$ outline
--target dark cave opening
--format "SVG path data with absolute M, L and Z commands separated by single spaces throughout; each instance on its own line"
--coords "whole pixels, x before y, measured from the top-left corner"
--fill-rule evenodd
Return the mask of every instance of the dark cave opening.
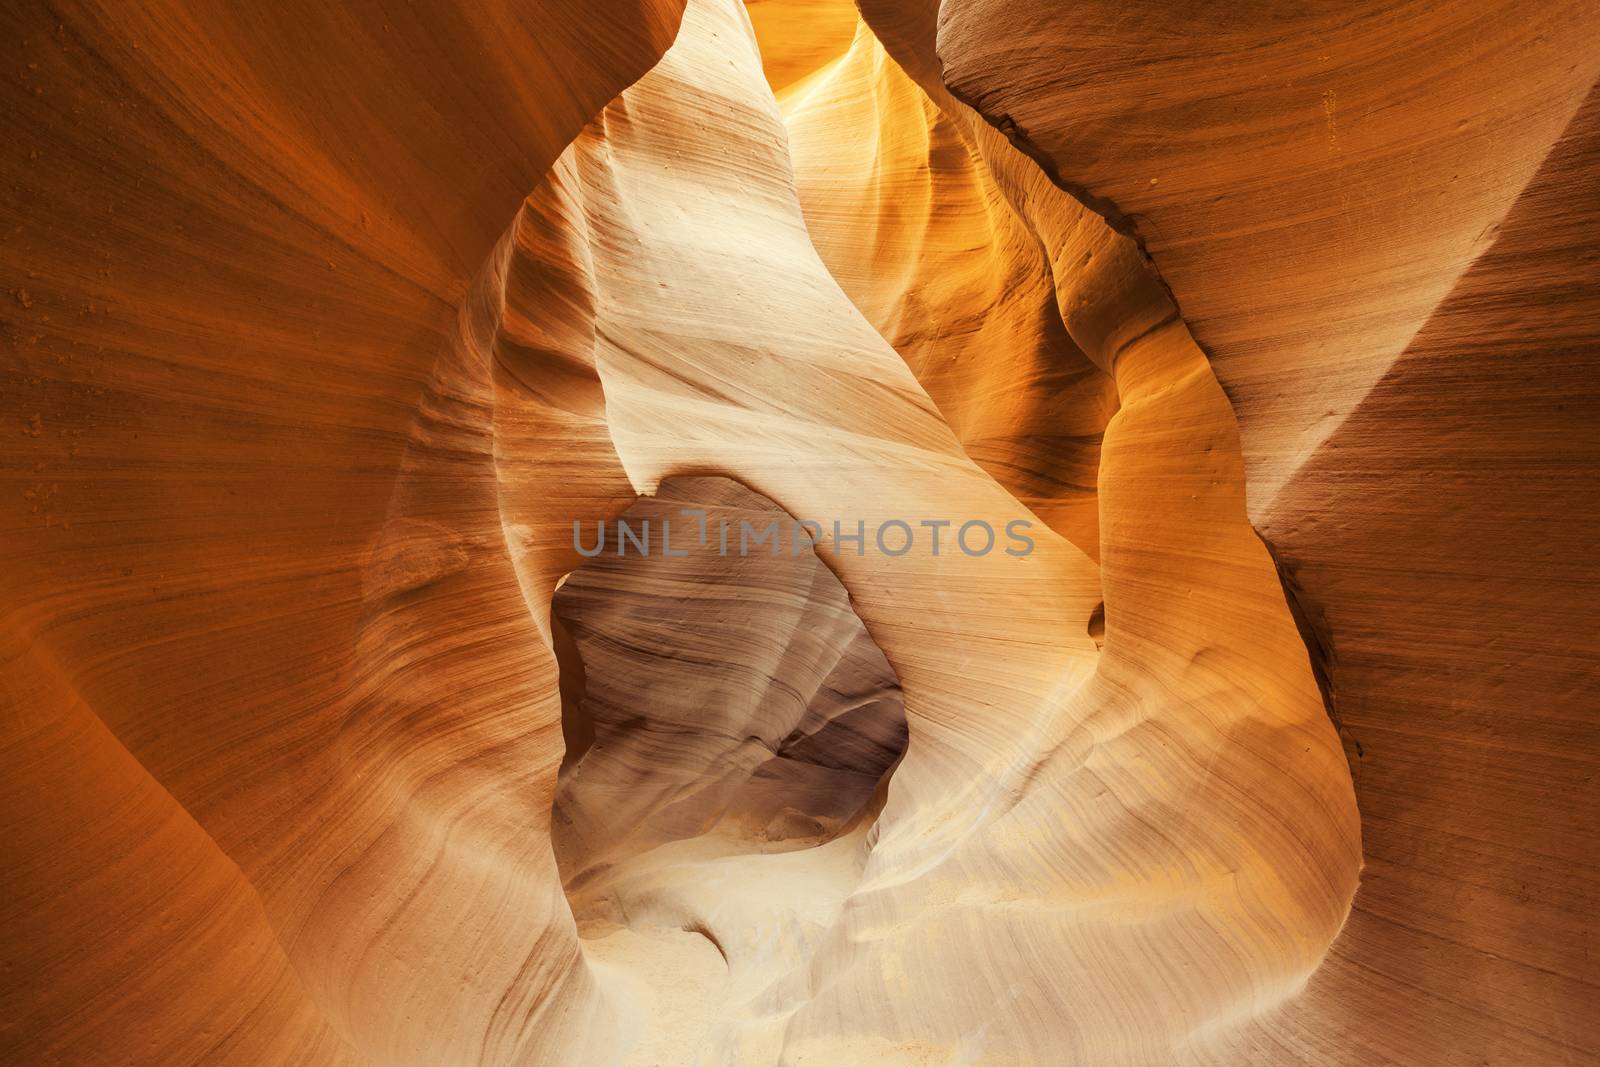
M 827 842 L 875 816 L 884 783 L 906 747 L 907 736 L 900 682 L 852 607 L 844 587 L 808 546 L 724 551 L 693 536 L 702 513 L 714 530 L 721 520 L 765 523 L 787 515 L 778 505 L 737 482 L 712 475 L 672 478 L 628 508 L 619 520 L 658 531 L 653 551 L 611 543 L 560 582 L 552 604 L 552 630 L 560 669 L 565 749 L 553 810 L 552 839 L 565 885 L 665 845 L 707 836 L 748 851 L 787 851 Z M 670 522 L 672 554 L 659 551 L 660 533 Z

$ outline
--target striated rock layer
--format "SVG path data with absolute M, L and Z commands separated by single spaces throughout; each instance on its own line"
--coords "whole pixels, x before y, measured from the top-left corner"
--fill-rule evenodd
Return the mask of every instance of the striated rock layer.
M 936 39 L 919 41 L 925 60 L 936 61 L 949 88 L 1041 163 L 1042 170 L 1143 242 L 1241 414 L 1254 515 L 1259 521 L 1284 483 L 1324 442 L 1399 356 L 1464 271 L 1493 241 L 1500 223 L 1600 74 L 1600 56 L 1574 43 L 1600 29 L 1600 8 L 1583 0 L 1528 6 L 1503 0 L 1458 4 L 1372 2 L 1329 8 L 1289 3 L 1252 8 L 1218 2 L 1182 7 L 1156 2 L 1075 4 L 1069 14 L 1047 1 L 893 0 L 893 4 L 936 10 Z
M 1595 713 L 1596 353 L 1596 63 L 1567 46 L 1593 9 L 1416 4 L 1326 14 L 933 0 L 720 0 L 250 11 L 167 3 L 136 12 L 82 5 L 6 12 L 3 262 L 9 279 L 0 439 L 0 752 L 6 851 L 0 882 L 0 1053 L 16 1063 L 601 1064 L 1522 1063 L 1600 1058 L 1592 1001 Z M 717 522 L 814 520 L 816 542 L 726 555 L 676 519 L 688 507 Z M 598 524 L 668 522 L 686 554 L 583 550 Z
M 768 841 L 831 836 L 859 812 L 905 748 L 905 725 L 898 681 L 852 608 L 843 588 L 796 531 L 791 517 L 755 493 L 724 479 L 686 477 L 673 480 L 583 537 L 592 557 L 562 582 L 553 603 L 554 622 L 568 634 L 564 712 L 567 754 L 555 803 L 555 846 L 567 883 L 626 854 L 716 831 Z
M 4 763 L 0 1060 L 22 1063 L 527 1062 L 601 1029 L 585 1012 L 575 933 L 543 835 L 560 750 L 553 666 L 510 564 L 495 490 L 489 370 L 429 385 L 433 365 L 458 359 L 460 324 L 481 316 L 467 289 L 526 194 L 592 114 L 653 64 L 675 36 L 681 5 L 651 0 L 586 5 L 536 2 L 417 6 L 7 4 L 3 7 L 4 379 L 0 384 L 0 742 Z
M 1596 806 L 1589 783 L 1600 751 L 1600 692 L 1594 677 L 1596 505 L 1597 241 L 1595 54 L 1575 43 L 1598 27 L 1594 5 L 1402 4 L 1317 13 L 1287 5 L 1256 20 L 1224 6 L 1076 5 L 1068 15 L 1050 5 L 951 0 L 913 20 L 902 3 L 881 16 L 887 35 L 916 21 L 915 52 L 1046 171 L 1142 241 L 1208 354 L 1240 417 L 1252 519 L 1281 564 L 1354 770 L 1368 866 L 1349 926 L 1305 996 L 1229 1045 L 1224 1062 L 1289 1055 L 1308 1062 L 1566 1062 L 1600 1057 L 1592 925 Z

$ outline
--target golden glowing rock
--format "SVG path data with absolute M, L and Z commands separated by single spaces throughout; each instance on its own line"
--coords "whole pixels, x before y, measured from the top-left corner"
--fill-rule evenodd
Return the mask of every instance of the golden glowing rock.
M 1366 3 L 1355 8 L 906 0 L 637 0 L 223 7 L 170 1 L 6 9 L 0 255 L 7 293 L 0 403 L 0 1060 L 22 1064 L 729 1065 L 1572 1063 L 1600 1055 L 1592 926 L 1600 443 L 1600 119 L 1592 5 Z M 724 554 L 676 519 L 687 506 L 718 520 L 815 522 L 815 543 Z M 671 525 L 686 553 L 584 553 L 584 532 L 619 520 Z

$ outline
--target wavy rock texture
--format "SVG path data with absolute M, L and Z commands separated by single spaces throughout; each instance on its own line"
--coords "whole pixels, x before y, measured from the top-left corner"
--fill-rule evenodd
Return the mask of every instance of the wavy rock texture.
M 1354 771 L 1363 820 L 1367 872 L 1346 932 L 1300 1006 L 1258 1039 L 1322 1062 L 1586 1062 L 1600 1056 L 1600 1027 L 1589 1008 L 1595 998 L 1597 806 L 1592 786 L 1600 753 L 1600 685 L 1593 668 L 1600 646 L 1599 567 L 1592 549 L 1600 532 L 1600 385 L 1600 197 L 1593 195 L 1600 156 L 1600 97 L 1593 92 L 1500 227 L 1497 241 L 1465 274 L 1390 370 L 1329 441 L 1282 490 L 1262 526 L 1313 629 Z
M 489 375 L 434 377 L 478 314 L 467 289 L 522 200 L 593 113 L 652 65 L 674 36 L 681 8 L 671 3 L 537 3 L 344 9 L 329 5 L 6 5 L 3 14 L 5 335 L 0 543 L 5 842 L 3 1060 L 20 1063 L 514 1062 L 603 1031 L 586 1012 L 577 941 L 543 833 L 560 752 L 553 668 L 509 563 L 495 488 Z
M 857 617 L 841 584 L 794 531 L 791 517 L 760 496 L 725 478 L 673 478 L 618 519 L 658 556 L 640 554 L 637 540 L 621 541 L 618 525 L 584 535 L 598 554 L 569 576 L 554 599 L 553 612 L 570 636 L 572 651 L 562 673 L 583 679 L 564 712 L 569 722 L 566 763 L 555 803 L 556 850 L 569 881 L 617 857 L 726 828 L 726 836 L 774 841 L 831 836 L 863 808 L 905 747 L 904 715 L 897 678 Z
M 1600 8 L 1583 0 L 1552 4 L 1383 2 L 1339 6 L 1127 3 L 1074 4 L 1070 12 L 1044 1 L 950 0 L 937 5 L 937 60 L 948 86 L 1035 158 L 1047 172 L 1140 240 L 1156 262 L 1241 416 L 1254 517 L 1260 522 L 1284 482 L 1318 449 L 1397 359 L 1470 264 L 1491 245 L 1500 223 L 1600 74 L 1600 56 L 1573 43 L 1600 30 Z
M 1115 382 L 1076 342 L 1063 323 L 1048 259 L 1027 219 L 1018 213 L 972 142 L 976 136 L 952 102 L 944 112 L 898 68 L 863 24 L 847 56 L 783 96 L 797 181 L 809 231 L 830 271 L 858 308 L 904 358 L 974 460 L 1063 536 L 1092 558 L 1099 556 L 1098 507 L 1095 491 L 1101 438 L 1118 401 Z
M 1600 1057 L 1592 928 L 1595 803 L 1588 787 L 1600 739 L 1600 690 L 1593 679 L 1596 565 L 1589 546 L 1600 529 L 1594 494 L 1597 332 L 1596 57 L 1572 42 L 1597 26 L 1594 5 L 1402 5 L 1246 19 L 1233 9 L 1051 7 L 950 0 L 934 14 L 902 3 L 881 16 L 885 33 L 914 37 L 918 56 L 1061 182 L 1140 237 L 1207 352 L 1240 417 L 1252 517 L 1284 569 L 1354 766 L 1368 868 L 1348 929 L 1305 997 L 1229 1047 L 1227 1062 L 1286 1054 L 1310 1062 L 1568 1062 Z
M 566 696 L 567 752 L 555 800 L 554 845 L 567 893 L 591 958 L 633 993 L 617 1000 L 647 1007 L 630 1063 L 679 1062 L 705 1044 L 707 1027 L 806 954 L 837 917 L 839 905 L 859 876 L 866 835 L 883 802 L 884 779 L 906 747 L 906 725 L 898 680 L 852 608 L 844 589 L 771 501 L 728 479 L 678 476 L 622 514 L 632 537 L 648 536 L 655 557 L 639 554 L 637 540 L 611 543 L 562 582 L 554 603 Z M 768 531 L 776 520 L 775 553 L 764 545 L 740 556 L 741 542 Z
M 0 695 L 5 839 L 0 1046 L 8 1062 L 500 1064 L 1522 1063 L 1600 1058 L 1593 1000 L 1594 579 L 1597 330 L 1594 63 L 1563 44 L 1593 9 L 1514 11 L 1489 3 L 1274 15 L 922 0 L 831 2 L 538 3 L 236 14 L 204 8 L 8 10 L 4 258 L 8 282 Z M 813 554 L 581 557 L 571 526 L 665 517 L 688 505 L 718 516 L 815 518 L 824 529 Z M 955 526 L 1026 529 L 1030 554 L 960 552 Z M 917 540 L 899 557 L 872 546 L 899 519 Z

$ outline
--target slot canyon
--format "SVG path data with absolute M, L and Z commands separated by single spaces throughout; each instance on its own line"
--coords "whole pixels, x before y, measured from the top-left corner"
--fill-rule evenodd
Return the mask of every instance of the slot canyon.
M 1600 6 L 1595 0 L 1169 3 L 1152 0 L 283 0 L 4 0 L 0 213 L 0 1064 L 311 1067 L 961 1067 L 1600 1064 L 1600 473 Z

